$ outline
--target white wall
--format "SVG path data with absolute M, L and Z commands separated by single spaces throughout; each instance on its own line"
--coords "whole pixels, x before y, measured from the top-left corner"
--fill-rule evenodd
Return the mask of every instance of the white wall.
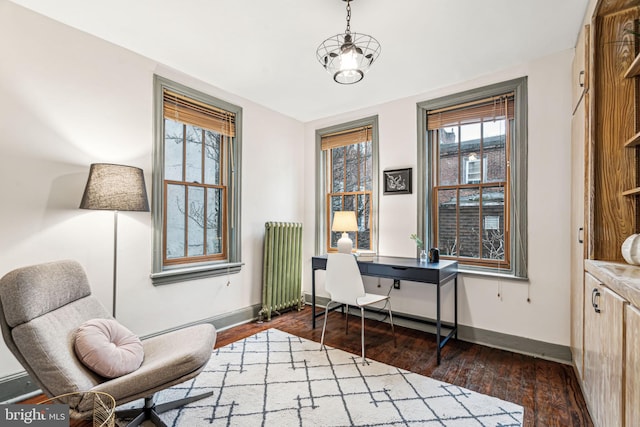
M 305 224 L 313 224 L 315 211 L 314 193 L 315 130 L 364 117 L 378 114 L 380 135 L 380 170 L 407 167 L 417 167 L 417 103 L 423 101 L 528 75 L 528 194 L 529 282 L 483 277 L 465 274 L 460 276 L 459 322 L 464 325 L 562 345 L 569 345 L 569 302 L 570 174 L 571 64 L 575 52 L 571 49 L 464 83 L 350 113 L 305 124 Z M 417 198 L 415 192 L 410 195 L 380 195 L 379 218 L 380 227 L 379 254 L 393 256 L 415 256 L 415 246 L 408 236 L 417 230 Z M 433 286 L 403 282 L 400 290 L 391 292 L 394 310 L 435 318 L 435 290 Z M 313 227 L 307 227 L 305 233 L 305 292 L 311 293 L 310 258 L 313 254 Z M 375 287 L 380 282 L 386 293 L 391 280 L 368 279 L 368 286 Z M 328 296 L 323 287 L 322 272 L 317 272 L 318 296 Z M 446 307 L 451 307 L 453 293 L 450 285 L 445 292 Z M 453 309 L 445 309 L 442 315 L 452 321 Z M 529 294 L 532 302 L 526 302 Z
M 242 244 L 244 266 L 241 273 L 230 276 L 231 286 L 226 286 L 227 276 L 154 287 L 149 278 L 151 263 L 151 217 L 149 213 L 123 212 L 119 213 L 118 266 L 118 319 L 136 333 L 143 335 L 244 308 L 261 302 L 261 267 L 264 226 L 265 221 L 301 221 L 303 217 L 303 163 L 303 124 L 219 89 L 205 84 L 131 52 L 31 12 L 5 0 L 0 0 L 0 201 L 0 276 L 15 268 L 30 264 L 67 258 L 78 260 L 86 269 L 93 291 L 107 308 L 111 309 L 113 252 L 113 214 L 109 212 L 78 210 L 90 163 L 109 162 L 133 165 L 144 169 L 149 195 L 151 190 L 152 140 L 152 74 L 160 75 L 243 107 Z M 4 345 L 0 343 L 0 378 L 23 370 Z

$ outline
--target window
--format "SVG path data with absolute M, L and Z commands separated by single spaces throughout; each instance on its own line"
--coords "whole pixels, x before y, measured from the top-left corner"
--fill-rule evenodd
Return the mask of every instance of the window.
M 369 118 L 343 125 L 317 131 L 318 159 L 317 167 L 318 171 L 317 202 L 322 207 L 317 218 L 318 229 L 316 251 L 318 253 L 336 251 L 341 232 L 331 232 L 331 222 L 336 211 L 355 211 L 359 230 L 349 233 L 350 238 L 354 243 L 354 250 L 377 250 L 376 222 L 375 215 L 377 203 L 378 175 L 377 145 L 377 118 Z
M 159 284 L 239 271 L 239 224 L 239 126 L 241 109 L 209 96 L 161 78 L 155 77 L 156 115 L 153 184 L 154 252 L 152 280 Z
M 469 155 L 464 157 L 464 165 L 465 175 L 464 183 L 470 184 L 475 182 L 476 184 L 481 182 L 481 173 L 484 177 L 484 180 L 486 180 L 487 165 L 487 159 L 486 154 L 482 161 L 482 166 L 480 161 L 474 152 Z
M 433 246 L 438 247 L 442 258 L 458 260 L 462 270 L 496 271 L 526 278 L 526 78 L 524 78 L 419 104 L 421 136 L 419 143 L 421 179 L 418 195 L 422 195 L 419 230 Z
M 498 216 L 485 216 L 484 219 L 484 229 L 487 230 L 496 230 L 500 229 L 500 217 Z

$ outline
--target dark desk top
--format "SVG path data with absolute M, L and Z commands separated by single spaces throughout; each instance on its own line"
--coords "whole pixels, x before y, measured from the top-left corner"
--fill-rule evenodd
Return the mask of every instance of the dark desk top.
M 436 263 L 422 262 L 418 258 L 383 256 L 377 256 L 371 261 L 357 261 L 362 275 L 366 275 L 401 279 L 413 281 L 436 283 L 442 283 L 457 275 L 458 265 L 458 261 L 442 260 Z M 312 257 L 312 269 L 326 269 L 327 254 Z

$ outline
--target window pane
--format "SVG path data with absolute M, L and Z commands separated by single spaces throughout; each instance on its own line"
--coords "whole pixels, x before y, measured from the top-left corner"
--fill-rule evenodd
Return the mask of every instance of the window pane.
M 360 180 L 359 191 L 372 191 L 372 148 L 372 142 L 359 143 L 360 147 L 361 156 L 360 165 Z
M 459 248 L 460 256 L 474 258 L 480 258 L 480 226 L 479 222 L 480 192 L 479 188 L 471 189 L 460 189 L 459 206 L 459 238 L 460 244 Z
M 167 185 L 166 203 L 167 211 L 166 226 L 167 230 L 166 235 L 166 258 L 169 259 L 183 257 L 185 256 L 185 187 L 181 185 Z
M 331 220 L 332 220 L 334 212 L 342 210 L 342 196 L 331 196 Z
M 332 182 L 332 192 L 336 193 L 344 191 L 344 161 L 345 147 L 340 147 L 331 150 L 332 164 L 331 178 Z
M 204 226 L 205 220 L 204 197 L 204 189 L 200 187 L 188 187 L 188 194 L 189 201 L 188 206 L 188 252 L 187 256 L 193 256 L 204 255 Z
M 346 192 L 353 192 L 358 191 L 359 185 L 359 155 L 358 144 L 353 144 L 345 147 L 346 151 Z
M 203 145 L 202 138 L 202 129 L 191 125 L 186 125 L 186 140 L 187 144 L 186 149 L 186 163 L 185 180 L 191 183 L 195 182 L 198 183 L 202 183 L 202 149 Z
M 212 188 L 207 190 L 207 255 L 222 253 L 223 221 L 222 208 L 222 190 L 217 188 Z
M 370 196 L 361 194 L 358 197 L 358 209 L 357 213 L 358 233 L 357 248 L 360 249 L 371 250 L 370 231 Z
M 504 188 L 500 187 L 483 188 L 482 206 L 483 222 L 482 245 L 482 258 L 505 260 L 505 254 L 504 212 Z
M 354 195 L 346 195 L 344 196 L 343 209 L 341 210 L 348 211 L 356 211 L 356 196 Z
M 476 144 L 476 151 L 479 146 L 481 127 L 481 123 L 474 123 L 470 124 L 460 125 L 460 140 L 463 152 L 468 144 Z
M 165 128 L 164 146 L 165 148 L 164 156 L 165 164 L 164 174 L 166 180 L 182 181 L 183 163 L 183 124 L 166 118 L 164 122 Z
M 505 120 L 497 120 L 483 123 L 483 151 L 484 155 L 487 160 L 486 165 L 487 170 L 484 174 L 485 182 L 506 181 L 506 139 Z
M 220 175 L 221 143 L 222 139 L 221 135 L 213 131 L 205 130 L 205 183 L 208 184 L 217 185 L 221 184 L 220 179 Z
M 457 190 L 439 190 L 437 195 L 438 199 L 438 225 L 437 236 L 438 246 L 442 255 L 446 255 L 457 256 L 457 238 L 456 233 L 457 201 L 456 194 Z
M 439 185 L 456 185 L 458 182 L 458 127 L 450 127 L 439 129 L 437 133 L 439 136 Z
M 330 219 L 329 229 L 331 229 L 333 222 L 334 213 L 342 210 L 342 196 L 331 196 Z M 333 248 L 337 247 L 337 240 L 341 237 L 341 233 L 331 231 L 330 243 L 329 247 L 333 247 Z

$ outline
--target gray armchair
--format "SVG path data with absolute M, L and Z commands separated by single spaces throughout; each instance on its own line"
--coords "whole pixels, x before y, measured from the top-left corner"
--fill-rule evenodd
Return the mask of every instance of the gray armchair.
M 74 351 L 74 334 L 78 327 L 88 320 L 97 318 L 108 319 L 112 317 L 91 293 L 86 275 L 82 267 L 75 261 L 59 261 L 17 269 L 6 274 L 0 281 L 0 326 L 7 346 L 46 395 L 52 397 L 68 393 L 94 391 L 105 392 L 114 397 L 118 405 L 144 398 L 144 407 L 117 413 L 118 418 L 132 419 L 129 425 L 134 426 L 149 418 L 157 426 L 164 425 L 158 417 L 160 413 L 212 395 L 211 392 L 160 405 L 154 403 L 154 393 L 193 378 L 202 371 L 210 358 L 216 338 L 215 328 L 208 324 L 196 325 L 143 340 L 144 358 L 141 366 L 132 372 L 113 379 L 104 378 L 84 366 L 78 359 Z M 70 397 L 64 403 L 70 404 L 71 415 L 77 418 L 88 417 L 92 408 L 92 398 Z

